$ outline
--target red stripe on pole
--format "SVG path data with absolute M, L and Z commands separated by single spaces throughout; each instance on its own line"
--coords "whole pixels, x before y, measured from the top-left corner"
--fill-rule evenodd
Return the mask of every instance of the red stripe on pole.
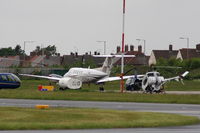
M 123 12 L 125 15 L 125 0 L 123 0 Z

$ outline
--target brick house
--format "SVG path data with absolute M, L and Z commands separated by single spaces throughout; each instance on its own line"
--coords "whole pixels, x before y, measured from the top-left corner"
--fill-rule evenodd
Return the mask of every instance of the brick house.
M 191 49 L 193 48 L 183 48 L 179 50 L 177 55 L 177 59 L 185 60 L 186 59 L 196 58 L 200 58 L 200 44 L 197 44 L 196 46 L 196 50 L 195 48 Z
M 148 61 L 149 57 L 145 55 L 144 54 L 142 51 L 142 46 L 140 45 L 138 46 L 138 50 L 136 50 L 138 51 L 134 50 L 134 46 L 132 45 L 130 45 L 130 50 L 128 49 L 128 45 L 125 45 L 125 55 L 135 55 L 135 57 L 131 58 L 124 58 L 124 64 L 127 65 L 132 65 L 136 66 L 147 65 L 148 63 Z M 121 60 L 120 58 L 116 58 L 114 61 L 114 65 L 121 65 Z M 121 54 L 119 45 L 117 48 L 117 53 L 115 54 L 119 54 L 117 55 Z
M 169 50 L 152 50 L 149 60 L 149 66 L 154 65 L 157 63 L 158 59 L 162 58 L 165 59 L 173 58 L 177 58 L 178 50 L 173 50 L 173 46 L 171 45 L 169 45 Z

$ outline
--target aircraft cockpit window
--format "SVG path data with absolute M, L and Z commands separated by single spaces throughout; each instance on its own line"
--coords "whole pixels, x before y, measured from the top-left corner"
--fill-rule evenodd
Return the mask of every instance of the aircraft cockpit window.
M 0 75 L 3 82 L 4 81 L 8 81 L 7 76 L 5 75 Z
M 155 75 L 152 73 L 148 73 L 147 76 L 149 77 L 153 77 Z

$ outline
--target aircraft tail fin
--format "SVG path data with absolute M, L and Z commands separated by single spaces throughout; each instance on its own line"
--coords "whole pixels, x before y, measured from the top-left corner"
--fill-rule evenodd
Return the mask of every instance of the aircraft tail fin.
M 107 73 L 109 77 L 112 68 L 113 66 L 113 59 L 116 58 L 120 58 L 123 56 L 121 55 L 94 55 L 94 57 L 106 57 L 105 61 L 104 62 L 102 68 L 101 66 L 101 71 Z M 122 55 L 125 57 L 136 57 L 133 55 Z
M 113 65 L 113 58 L 109 57 L 106 57 L 106 58 L 101 69 L 101 71 L 107 73 L 109 76 Z

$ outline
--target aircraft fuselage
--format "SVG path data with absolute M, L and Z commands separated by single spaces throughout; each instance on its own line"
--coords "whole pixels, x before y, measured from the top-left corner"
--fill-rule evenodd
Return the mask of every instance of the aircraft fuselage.
M 72 68 L 62 77 L 69 77 L 78 79 L 84 83 L 90 82 L 94 82 L 107 76 L 108 76 L 108 74 L 94 69 L 84 68 Z

